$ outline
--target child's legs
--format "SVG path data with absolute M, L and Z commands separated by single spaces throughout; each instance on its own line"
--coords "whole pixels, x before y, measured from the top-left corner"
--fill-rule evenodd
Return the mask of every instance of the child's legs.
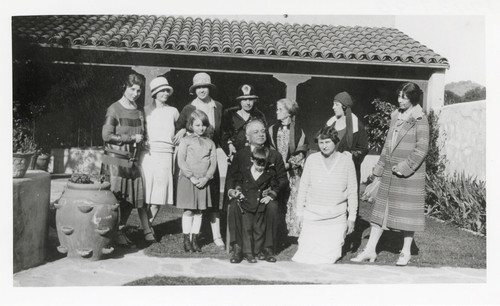
M 253 254 L 252 242 L 253 240 L 253 226 L 255 214 L 247 211 L 244 211 L 243 215 L 242 216 L 242 240 L 243 244 L 242 247 L 243 253 L 252 254 Z
M 193 222 L 193 218 L 194 214 L 192 210 L 186 209 L 183 214 L 182 217 L 182 228 L 183 234 L 190 234 L 192 229 Z
M 266 228 L 265 219 L 265 212 L 257 212 L 255 215 L 253 222 L 253 233 L 254 247 L 255 253 L 262 251 L 265 239 Z
M 193 221 L 191 231 L 192 234 L 199 234 L 201 226 L 202 220 L 202 215 L 201 211 L 197 210 L 198 211 L 194 211 Z

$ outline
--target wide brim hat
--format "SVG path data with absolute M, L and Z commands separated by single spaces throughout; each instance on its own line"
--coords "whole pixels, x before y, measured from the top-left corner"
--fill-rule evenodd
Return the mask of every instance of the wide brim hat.
M 238 95 L 240 96 L 236 97 L 236 99 L 237 101 L 247 99 L 259 99 L 259 97 L 255 94 L 255 90 L 253 86 L 248 84 L 244 84 L 238 88 Z
M 216 89 L 215 85 L 211 83 L 211 79 L 209 75 L 206 73 L 197 73 L 193 78 L 193 84 L 189 89 L 190 94 L 194 94 L 195 89 L 199 87 L 208 87 L 212 90 Z
M 166 78 L 164 77 L 157 77 L 150 82 L 150 86 L 151 94 L 153 97 L 157 93 L 163 90 L 167 90 L 170 96 L 174 91 L 174 90 L 169 84 Z

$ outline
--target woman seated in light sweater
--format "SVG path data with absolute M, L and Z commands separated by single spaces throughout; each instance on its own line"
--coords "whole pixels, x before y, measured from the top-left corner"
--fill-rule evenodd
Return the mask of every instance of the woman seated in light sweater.
M 358 205 L 356 171 L 351 156 L 335 151 L 336 145 L 339 141 L 337 132 L 333 126 L 326 126 L 318 132 L 316 138 L 321 151 L 311 155 L 307 158 L 300 183 L 297 199 L 297 214 L 302 220 L 302 229 L 298 241 L 298 249 L 292 260 L 297 262 L 313 264 L 335 263 L 341 256 L 342 248 L 346 234 L 353 233 Z

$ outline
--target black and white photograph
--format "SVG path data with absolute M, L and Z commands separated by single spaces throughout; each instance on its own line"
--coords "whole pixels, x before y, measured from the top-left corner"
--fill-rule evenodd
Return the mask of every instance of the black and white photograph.
M 317 1 L 297 3 L 192 2 L 186 3 L 151 2 L 137 3 L 89 1 L 86 6 L 56 2 L 13 4 L 3 15 L 4 103 L 5 143 L 12 141 L 12 179 L 6 163 L 4 180 L 12 206 L 3 217 L 2 243 L 6 248 L 2 260 L 7 305 L 317 305 L 352 304 L 383 305 L 498 304 L 498 242 L 496 174 L 499 169 L 496 159 L 495 102 L 498 97 L 498 29 L 499 5 L 491 1 L 354 1 L 342 5 Z

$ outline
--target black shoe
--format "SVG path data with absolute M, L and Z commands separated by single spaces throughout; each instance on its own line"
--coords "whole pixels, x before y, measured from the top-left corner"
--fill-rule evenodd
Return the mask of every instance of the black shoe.
M 266 256 L 263 251 L 260 251 L 257 256 L 257 259 L 262 261 L 266 260 Z
M 250 254 L 246 253 L 242 256 L 250 263 L 257 263 L 257 261 L 255 257 L 254 258 L 253 254 Z
M 243 256 L 242 251 L 240 246 L 236 244 L 233 246 L 233 250 L 232 255 L 230 259 L 230 263 L 239 263 L 243 260 Z
M 201 253 L 201 248 L 198 243 L 198 238 L 199 234 L 192 234 L 191 245 L 194 252 Z
M 185 252 L 189 253 L 193 251 L 190 239 L 190 234 L 184 234 L 184 239 L 183 244 Z
M 277 261 L 273 252 L 271 248 L 265 248 L 264 251 L 265 259 L 268 263 L 269 262 L 273 263 Z

